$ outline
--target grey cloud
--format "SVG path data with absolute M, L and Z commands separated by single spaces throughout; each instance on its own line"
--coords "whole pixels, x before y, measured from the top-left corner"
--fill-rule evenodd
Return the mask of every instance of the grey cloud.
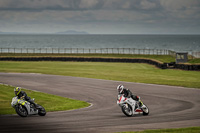
M 68 26 L 75 27 L 78 25 L 87 25 L 87 26 L 91 25 L 92 29 L 96 25 L 105 25 L 109 27 L 111 25 L 118 25 L 114 28 L 119 28 L 120 30 L 127 25 L 134 27 L 149 28 L 155 29 L 153 28 L 161 27 L 161 29 L 174 28 L 179 27 L 180 30 L 182 26 L 183 27 L 190 27 L 194 29 L 200 29 L 200 1 L 198 0 L 0 0 L 0 28 L 4 28 L 1 25 L 6 24 L 8 28 L 12 26 L 8 24 L 17 26 L 21 25 L 23 28 L 23 25 L 35 25 L 43 27 L 47 25 L 53 25 L 62 27 Z
M 100 10 L 98 9 L 107 10 L 139 10 L 137 9 L 147 10 L 155 8 L 158 6 L 157 2 L 150 0 L 2 0 L 0 3 L 0 10 L 13 10 L 24 11 L 22 10 L 29 11 L 33 11 L 52 10 Z
M 199 0 L 1 0 L 0 3 L 0 9 L 3 10 L 36 10 L 34 11 L 41 10 L 95 10 L 99 9 L 110 10 L 122 10 L 126 9 L 133 10 L 151 10 L 161 8 L 168 10 L 178 9 L 185 8 L 190 8 L 195 6 L 199 8 L 200 2 Z

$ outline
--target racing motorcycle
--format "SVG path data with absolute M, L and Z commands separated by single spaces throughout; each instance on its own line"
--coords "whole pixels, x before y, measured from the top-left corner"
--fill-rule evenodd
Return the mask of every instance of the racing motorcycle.
M 139 102 L 132 99 L 133 98 L 128 98 L 124 97 L 124 95 L 123 94 L 119 94 L 118 96 L 117 103 L 121 108 L 122 112 L 127 116 L 130 117 L 136 114 L 140 114 L 147 115 L 149 114 L 149 110 L 147 106 L 143 103 L 143 104 L 140 108 L 139 103 Z
M 29 115 L 35 115 L 37 114 L 41 116 L 45 116 L 46 114 L 45 108 L 38 104 L 37 103 L 37 107 L 36 107 L 32 104 L 31 104 L 27 101 L 23 99 L 18 99 L 18 97 L 16 96 L 12 98 L 11 106 L 14 108 L 15 108 L 16 113 L 20 116 L 23 117 L 27 117 Z M 33 101 L 36 99 L 32 99 Z

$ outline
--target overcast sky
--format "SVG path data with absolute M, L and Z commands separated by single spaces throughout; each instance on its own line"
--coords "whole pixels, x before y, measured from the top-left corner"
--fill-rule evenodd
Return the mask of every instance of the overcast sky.
M 91 34 L 200 34 L 200 0 L 0 0 L 0 31 L 5 32 L 20 32 L 43 33 L 51 33 L 70 30 L 85 31 Z

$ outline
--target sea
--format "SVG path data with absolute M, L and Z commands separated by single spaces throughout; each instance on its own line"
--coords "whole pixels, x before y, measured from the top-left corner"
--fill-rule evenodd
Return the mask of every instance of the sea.
M 190 51 L 200 51 L 200 35 L 117 35 L 99 35 L 95 34 L 95 35 L 91 34 L 75 35 L 52 34 L 0 34 L 0 48 L 92 48 L 125 48 L 148 49 L 163 49 L 177 51 L 181 52 Z

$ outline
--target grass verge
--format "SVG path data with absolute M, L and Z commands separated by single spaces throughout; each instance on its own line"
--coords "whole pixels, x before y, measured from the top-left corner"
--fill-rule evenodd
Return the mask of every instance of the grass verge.
M 37 73 L 48 74 L 59 75 L 79 77 L 83 77 L 101 79 L 121 81 L 134 82 L 143 83 L 158 84 L 167 85 L 180 86 L 194 88 L 200 88 L 200 71 L 188 71 L 168 69 L 159 69 L 154 66 L 146 64 L 134 63 L 114 63 L 92 62 L 47 62 L 49 61 L 41 62 L 26 62 L 4 61 L 0 61 L 0 72 L 6 72 L 29 73 Z
M 173 57 L 169 55 L 141 55 L 125 54 L 45 54 L 47 53 L 41 54 L 30 54 L 32 53 L 24 54 L 26 53 L 22 54 L 19 54 L 15 53 L 17 54 L 7 53 L 2 53 L 1 52 L 0 57 L 91 57 L 89 58 L 93 57 L 96 58 L 94 57 L 107 58 L 134 58 L 138 59 L 136 58 L 149 59 L 156 60 L 164 63 L 164 62 L 168 63 L 173 62 L 175 62 L 175 57 Z
M 200 58 L 196 58 L 196 59 L 189 60 L 189 62 L 187 63 L 194 64 L 200 64 Z
M 88 103 L 81 101 L 71 99 L 62 97 L 49 94 L 39 92 L 28 90 L 23 89 L 27 94 L 29 97 L 34 98 L 35 98 L 35 102 L 43 106 L 46 110 L 47 111 L 56 111 L 67 110 L 71 110 L 75 109 L 82 108 L 89 106 L 89 103 Z M 11 114 L 16 114 L 14 108 L 11 107 L 11 103 L 12 99 L 15 95 L 14 94 L 14 87 L 0 84 L 0 115 Z
M 143 59 L 147 59 L 156 60 L 162 63 L 166 63 L 175 62 L 175 57 L 174 57 L 170 55 L 146 55 L 128 54 L 60 54 L 56 53 L 52 54 L 48 53 L 0 53 L 0 57 L 88 57 L 93 58 L 91 57 L 98 58 L 126 58 Z M 193 58 L 192 56 L 188 56 L 188 64 L 200 64 L 200 58 Z
M 146 130 L 142 131 L 130 132 L 118 132 L 121 133 L 200 133 L 200 127 L 192 127 L 188 128 L 184 128 L 172 129 L 168 129 L 154 130 Z

